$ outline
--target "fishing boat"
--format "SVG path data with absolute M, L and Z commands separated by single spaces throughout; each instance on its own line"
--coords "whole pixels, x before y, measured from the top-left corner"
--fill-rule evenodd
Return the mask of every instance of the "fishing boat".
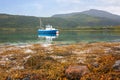
M 46 28 L 44 29 L 38 29 L 38 33 L 41 34 L 58 34 L 58 32 L 59 34 L 58 29 L 52 28 L 52 25 L 46 25 Z
M 41 27 L 41 18 L 40 21 L 40 28 L 42 29 L 38 29 L 38 34 L 58 34 L 59 33 L 58 29 L 53 28 L 52 25 L 47 25 L 46 24 L 45 29 Z

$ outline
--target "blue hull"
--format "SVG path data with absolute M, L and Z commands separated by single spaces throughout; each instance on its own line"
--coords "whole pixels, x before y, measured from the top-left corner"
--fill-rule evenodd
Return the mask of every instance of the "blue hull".
M 49 36 L 50 37 L 57 36 L 57 34 L 38 34 L 38 36 L 43 37 Z
M 58 30 L 38 30 L 38 34 L 57 34 L 58 32 Z

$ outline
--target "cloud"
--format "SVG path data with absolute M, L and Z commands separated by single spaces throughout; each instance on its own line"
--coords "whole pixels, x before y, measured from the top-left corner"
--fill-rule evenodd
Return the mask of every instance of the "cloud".
M 98 0 L 102 2 L 101 3 L 108 5 L 120 6 L 120 1 L 119 3 L 120 0 Z
M 43 9 L 43 5 L 39 3 L 31 3 L 22 5 L 24 8 L 33 8 L 31 9 L 35 8 L 34 9 L 42 10 Z
M 36 16 L 43 15 L 41 13 L 44 8 L 45 7 L 41 4 L 36 2 L 31 2 L 33 3 L 30 2 L 25 4 L 20 5 L 20 4 L 16 6 L 14 11 L 11 12 L 21 15 L 31 15 Z
M 2 12 L 17 14 L 21 14 L 40 16 L 50 16 L 54 14 L 65 13 L 79 12 L 91 9 L 96 9 L 103 10 L 114 13 L 115 14 L 120 14 L 120 2 L 119 2 L 120 0 L 17 0 L 19 1 L 10 0 L 13 2 L 6 2 L 6 0 L 0 0 L 1 1 L 0 10 Z
M 43 5 L 38 3 L 35 3 L 34 5 L 33 3 L 31 7 L 33 7 L 39 10 L 42 10 L 43 9 Z
M 104 10 L 110 12 L 114 14 L 116 14 L 120 15 L 120 1 L 119 3 L 120 0 L 99 0 L 99 3 L 102 3 L 97 6 L 94 6 L 94 8 Z
M 104 7 L 100 6 L 102 7 L 95 7 L 98 9 L 104 10 L 114 14 L 120 15 L 120 7 L 118 6 L 112 6 Z
M 102 0 L 103 2 L 112 3 L 119 3 L 119 0 L 108 0 L 110 1 L 106 0 Z
M 80 3 L 80 0 L 55 0 L 59 3 L 63 3 L 70 4 L 76 3 Z

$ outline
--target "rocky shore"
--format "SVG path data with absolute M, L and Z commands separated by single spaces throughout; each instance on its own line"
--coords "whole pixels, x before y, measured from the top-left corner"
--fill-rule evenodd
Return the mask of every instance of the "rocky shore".
M 94 43 L 82 43 L 67 45 L 50 45 L 49 47 L 45 47 L 39 44 L 24 45 L 18 46 L 8 45 L 0 46 L 0 80 L 120 80 L 120 42 L 98 42 Z

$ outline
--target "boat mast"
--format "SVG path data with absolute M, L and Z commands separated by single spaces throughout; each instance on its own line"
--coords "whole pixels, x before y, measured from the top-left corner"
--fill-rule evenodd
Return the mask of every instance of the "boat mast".
M 40 29 L 44 28 L 42 26 L 42 22 L 40 17 Z

